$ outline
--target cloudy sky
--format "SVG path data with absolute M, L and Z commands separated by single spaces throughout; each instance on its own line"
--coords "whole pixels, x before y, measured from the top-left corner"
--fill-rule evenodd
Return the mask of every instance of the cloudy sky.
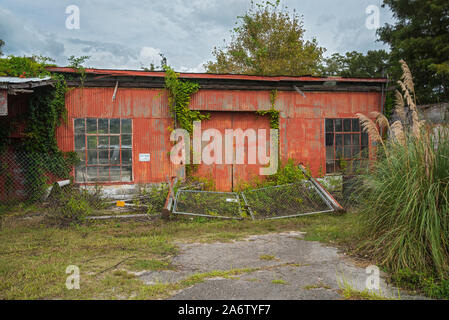
M 92 56 L 85 65 L 90 67 L 126 69 L 139 69 L 152 63 L 159 65 L 160 60 L 159 53 L 164 53 L 170 65 L 179 71 L 203 72 L 203 63 L 213 58 L 211 53 L 214 47 L 223 45 L 223 41 L 230 39 L 230 31 L 234 26 L 238 16 L 244 14 L 251 4 L 249 0 L 130 0 L 123 1 L 97 0 L 0 0 L 0 36 L 6 43 L 3 50 L 5 54 L 24 55 L 40 54 L 55 58 L 58 65 L 67 65 L 67 57 L 73 55 L 78 56 L 85 55 Z M 373 5 L 379 8 L 380 25 L 392 21 L 391 12 L 380 7 L 382 0 L 282 0 L 281 4 L 295 10 L 303 16 L 307 39 L 315 37 L 321 46 L 327 49 L 326 56 L 336 52 L 342 53 L 354 50 L 365 52 L 372 49 L 388 48 L 380 42 L 376 42 L 375 30 L 367 28 L 365 22 L 371 16 L 365 12 L 368 6 Z M 80 18 L 79 29 L 68 29 L 65 24 L 68 17 L 66 10 L 69 5 L 75 5 L 79 8 Z

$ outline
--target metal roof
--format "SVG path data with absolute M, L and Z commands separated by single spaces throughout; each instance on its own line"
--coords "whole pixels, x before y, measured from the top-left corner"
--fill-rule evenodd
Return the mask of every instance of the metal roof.
M 228 74 L 193 73 L 180 73 L 180 78 L 199 79 L 238 80 L 262 81 L 277 82 L 285 81 L 290 82 L 294 81 L 321 82 L 331 81 L 342 82 L 374 83 L 387 83 L 389 79 L 383 78 L 355 78 L 333 77 L 298 76 L 264 76 L 250 75 Z M 166 72 L 158 71 L 121 70 L 109 69 L 102 69 L 86 68 L 85 73 L 103 76 L 132 76 L 164 78 Z M 54 72 L 73 73 L 78 72 L 72 68 L 66 67 L 48 67 L 47 69 Z
M 42 86 L 51 85 L 53 81 L 48 75 L 47 77 L 41 78 L 31 78 L 9 77 L 0 77 L 0 89 L 17 89 L 32 88 Z
M 51 79 L 51 77 L 47 76 L 49 77 L 41 78 L 29 78 L 11 77 L 0 77 L 0 83 L 21 83 L 34 82 L 38 82 L 45 81 Z

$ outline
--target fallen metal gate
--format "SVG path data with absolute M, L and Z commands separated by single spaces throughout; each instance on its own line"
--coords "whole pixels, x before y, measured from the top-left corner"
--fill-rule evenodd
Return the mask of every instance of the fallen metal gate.
M 246 191 L 242 193 L 242 197 L 250 214 L 253 219 L 276 219 L 316 214 L 318 213 L 333 212 L 334 210 L 331 204 L 321 193 L 317 191 L 313 184 L 309 180 L 305 180 L 298 183 L 267 187 L 263 188 Z
M 173 209 L 173 213 L 177 214 L 208 217 L 228 219 L 243 219 L 239 195 L 234 192 L 218 192 L 181 189 L 177 192 Z
M 300 164 L 299 167 L 302 171 L 306 179 L 295 183 L 267 187 L 241 192 L 242 203 L 238 193 L 234 192 L 219 192 L 179 189 L 174 200 L 173 213 L 177 214 L 209 217 L 229 219 L 242 219 L 250 215 L 253 220 L 260 219 L 277 219 L 331 212 L 341 212 L 345 210 L 320 183 L 308 174 L 304 166 Z M 247 211 L 242 210 L 243 205 Z M 170 210 L 171 205 L 167 207 Z

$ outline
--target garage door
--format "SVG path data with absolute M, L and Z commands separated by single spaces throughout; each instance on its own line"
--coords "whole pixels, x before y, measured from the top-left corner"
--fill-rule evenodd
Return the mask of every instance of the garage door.
M 248 164 L 248 142 L 245 137 L 244 158 L 244 164 L 235 164 L 235 146 L 236 142 L 234 138 L 234 164 L 225 164 L 225 147 L 224 138 L 226 129 L 241 129 L 244 131 L 248 129 L 252 129 L 256 131 L 259 129 L 266 129 L 266 144 L 269 140 L 269 135 L 270 125 L 268 116 L 260 116 L 252 112 L 210 112 L 210 119 L 202 122 L 202 131 L 212 128 L 219 130 L 222 135 L 222 164 L 210 164 L 212 165 L 201 164 L 194 175 L 204 177 L 214 180 L 215 184 L 215 188 L 219 191 L 235 191 L 241 187 L 243 183 L 259 178 L 259 171 L 260 165 L 258 159 L 256 159 L 256 164 Z M 209 142 L 203 142 L 202 147 L 203 149 Z

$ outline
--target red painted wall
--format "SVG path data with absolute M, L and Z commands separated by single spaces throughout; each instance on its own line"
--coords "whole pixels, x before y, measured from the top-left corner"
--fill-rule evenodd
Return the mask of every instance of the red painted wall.
M 68 123 L 61 126 L 57 131 L 58 143 L 63 151 L 72 151 L 74 147 L 73 126 L 73 119 L 85 117 L 102 118 L 133 118 L 133 161 L 134 183 L 163 182 L 169 176 L 175 175 L 177 168 L 170 163 L 169 154 L 171 147 L 169 139 L 170 133 L 168 128 L 174 125 L 169 113 L 167 97 L 163 89 L 138 89 L 118 88 L 114 102 L 112 99 L 114 88 L 72 88 L 66 96 L 66 104 L 68 111 Z M 368 115 L 372 111 L 381 111 L 381 94 L 376 92 L 305 92 L 305 97 L 296 92 L 283 92 L 279 92 L 275 107 L 281 111 L 280 128 L 280 145 L 281 159 L 285 161 L 290 157 L 309 166 L 315 176 L 325 172 L 324 118 L 346 118 L 355 117 L 355 113 L 360 112 Z M 213 112 L 211 120 L 204 122 L 202 128 L 215 127 L 220 130 L 243 127 L 269 128 L 268 119 L 254 116 L 252 112 L 259 110 L 266 110 L 270 108 L 270 91 L 226 90 L 201 90 L 192 97 L 191 109 Z M 250 165 L 231 168 L 225 165 L 218 165 L 208 168 L 200 167 L 200 174 L 216 179 L 216 185 L 219 190 L 229 190 L 229 178 L 236 175 L 241 179 L 248 179 L 258 168 Z M 138 153 L 151 153 L 151 162 L 138 162 Z M 237 123 L 232 124 L 233 119 L 237 119 Z

